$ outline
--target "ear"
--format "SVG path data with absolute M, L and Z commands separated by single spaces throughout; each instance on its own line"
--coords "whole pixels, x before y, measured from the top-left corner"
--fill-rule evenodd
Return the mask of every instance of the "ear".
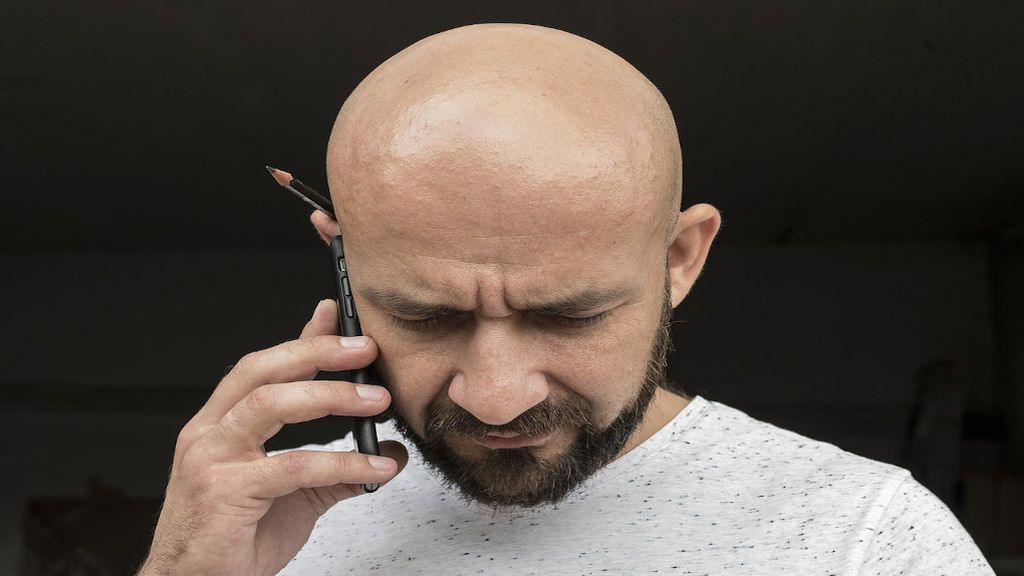
M 708 204 L 697 204 L 680 213 L 672 233 L 667 255 L 667 261 L 671 293 L 671 304 L 674 309 L 687 295 L 701 272 L 711 245 L 721 225 L 721 218 L 717 209 Z
M 339 223 L 319 210 L 315 210 L 311 213 L 310 220 L 311 222 L 325 244 L 329 246 L 332 239 L 336 236 L 340 235 L 341 231 Z

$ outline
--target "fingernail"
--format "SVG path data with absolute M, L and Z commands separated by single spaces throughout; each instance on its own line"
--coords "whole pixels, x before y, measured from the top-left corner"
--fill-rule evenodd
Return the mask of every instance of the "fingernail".
M 365 400 L 378 401 L 384 397 L 384 389 L 378 386 L 356 385 L 356 392 L 359 397 Z
M 341 337 L 340 340 L 342 347 L 349 348 L 364 348 L 368 345 L 369 339 L 364 336 L 353 336 L 351 337 Z
M 394 461 L 390 458 L 379 456 L 371 455 L 367 457 L 370 464 L 373 468 L 381 470 L 390 470 L 394 465 Z

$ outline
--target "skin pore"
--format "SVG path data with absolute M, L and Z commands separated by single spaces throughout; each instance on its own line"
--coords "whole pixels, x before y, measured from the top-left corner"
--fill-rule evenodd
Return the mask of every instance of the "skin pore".
M 672 114 L 659 91 L 630 64 L 598 45 L 565 32 L 528 25 L 486 24 L 446 31 L 410 46 L 375 69 L 346 100 L 332 131 L 327 156 L 328 180 L 338 214 L 363 329 L 379 344 L 378 376 L 393 394 L 391 412 L 399 429 L 463 496 L 490 505 L 532 506 L 561 500 L 590 475 L 664 427 L 688 402 L 666 389 L 664 368 L 670 315 L 695 282 L 721 221 L 716 209 L 703 203 L 680 212 L 681 155 Z M 548 437 L 542 445 L 504 449 L 487 448 L 472 440 L 489 432 Z M 326 218 L 313 217 L 322 235 L 336 235 L 338 226 Z

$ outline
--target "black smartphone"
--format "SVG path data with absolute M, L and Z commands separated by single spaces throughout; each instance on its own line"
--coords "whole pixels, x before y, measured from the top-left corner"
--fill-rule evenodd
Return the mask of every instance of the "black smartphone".
M 333 238 L 330 245 L 338 309 L 339 322 L 342 336 L 362 336 L 362 332 L 354 300 L 348 268 L 345 257 L 342 238 L 339 234 Z M 353 435 L 356 441 L 358 452 L 371 455 L 380 455 L 379 445 L 373 418 L 365 417 L 354 417 Z M 371 384 L 369 367 L 349 371 L 347 380 L 356 384 Z M 364 484 L 364 491 L 373 492 L 379 488 L 379 484 Z

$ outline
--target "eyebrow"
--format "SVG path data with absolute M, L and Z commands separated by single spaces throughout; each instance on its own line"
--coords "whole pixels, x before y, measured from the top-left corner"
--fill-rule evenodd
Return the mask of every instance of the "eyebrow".
M 547 314 L 576 314 L 592 311 L 619 302 L 636 293 L 636 287 L 621 286 L 608 289 L 600 289 L 589 287 L 555 296 L 546 300 L 536 300 L 528 303 L 521 311 L 535 312 Z M 420 318 L 450 315 L 466 311 L 456 307 L 451 301 L 433 302 L 425 301 L 397 290 L 388 290 L 369 287 L 360 287 L 357 292 L 378 307 L 401 315 Z

